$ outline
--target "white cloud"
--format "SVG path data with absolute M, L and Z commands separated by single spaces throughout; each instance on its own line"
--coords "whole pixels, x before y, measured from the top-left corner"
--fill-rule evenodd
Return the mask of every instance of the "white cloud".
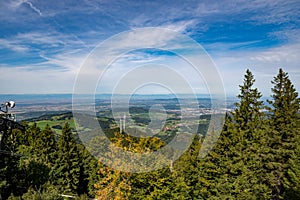
M 3 39 L 0 38 L 0 45 L 4 48 L 9 49 L 13 51 L 21 52 L 33 50 L 43 50 L 47 49 L 48 53 L 54 52 L 58 52 L 71 50 L 73 51 L 75 50 L 88 48 L 86 44 L 73 35 L 69 35 L 61 33 L 54 31 L 50 32 L 34 32 L 20 33 L 14 36 Z
M 254 74 L 257 81 L 256 86 L 262 91 L 264 95 L 268 96 L 271 92 L 270 89 L 272 86 L 270 82 L 276 74 L 278 72 L 278 68 L 282 68 L 289 73 L 293 83 L 296 88 L 300 88 L 300 71 L 299 67 L 300 59 L 299 55 L 300 49 L 300 40 L 292 40 L 288 43 L 276 47 L 260 49 L 237 50 L 233 51 L 224 50 L 223 53 L 217 54 L 212 55 L 212 58 L 215 62 L 220 70 L 225 83 L 226 89 L 231 95 L 238 93 L 238 85 L 242 84 L 244 72 L 248 67 Z M 226 49 L 227 44 L 222 44 L 225 46 L 221 49 Z
M 72 34 L 66 34 L 55 31 L 50 31 L 46 32 L 30 32 L 17 34 L 15 37 L 9 39 L 15 41 L 15 43 L 36 44 L 42 45 L 46 45 L 50 47 L 55 47 L 63 45 L 61 46 L 65 47 L 68 46 L 73 49 L 78 47 L 83 48 L 81 47 L 86 47 L 86 44 L 81 40 L 77 37 Z
M 13 51 L 20 52 L 24 52 L 29 50 L 29 48 L 24 45 L 20 44 L 17 43 L 19 42 L 4 39 L 0 39 L 0 48 L 3 48 L 1 49 L 5 48 Z
M 39 32 L 29 32 L 25 33 L 21 33 L 17 34 L 13 40 L 20 43 L 42 44 L 43 44 L 56 46 L 54 45 L 66 45 L 66 41 L 68 38 L 68 37 L 59 33 Z
M 162 25 L 159 27 L 166 28 L 179 32 L 183 33 L 187 30 L 194 27 L 196 23 L 199 23 L 199 21 L 196 22 L 196 20 L 185 20 L 177 22 L 173 23 L 169 23 L 171 22 Z
M 281 0 L 256 0 L 252 1 L 244 0 L 235 1 L 231 0 L 225 0 L 221 2 L 215 1 L 201 1 L 198 5 L 197 9 L 193 11 L 193 15 L 199 17 L 203 16 L 207 17 L 210 16 L 212 20 L 228 20 L 228 16 L 237 16 L 240 14 L 250 14 L 248 18 L 241 19 L 229 17 L 230 20 L 251 20 L 256 22 L 254 23 L 275 23 L 275 24 L 292 21 L 299 20 L 298 17 L 300 13 L 299 8 L 300 8 L 300 4 L 298 0 L 283 1 Z
M 41 16 L 42 16 L 42 12 L 36 7 L 34 6 L 32 2 L 24 0 L 23 0 L 23 4 L 24 3 L 30 6 L 31 9 Z
M 87 52 L 81 51 L 68 51 L 70 52 L 66 52 L 58 54 L 51 56 L 43 55 L 42 53 L 39 55 L 47 61 L 38 64 L 37 68 L 39 66 L 56 66 L 58 67 L 57 70 L 63 72 L 65 71 L 66 72 L 72 73 L 76 75 L 81 65 L 84 61 L 88 54 Z
M 8 6 L 6 7 L 14 11 L 18 10 L 23 5 L 27 5 L 32 11 L 36 13 L 40 16 L 42 16 L 43 15 L 40 9 L 37 8 L 32 2 L 33 1 L 25 0 L 13 0 L 9 1 L 6 1 L 8 2 L 4 5 Z

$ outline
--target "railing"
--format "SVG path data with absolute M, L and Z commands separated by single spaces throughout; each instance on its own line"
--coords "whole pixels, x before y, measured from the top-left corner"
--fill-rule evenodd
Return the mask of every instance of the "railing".
M 25 129 L 25 127 L 20 124 L 16 122 L 16 114 L 8 113 L 10 114 L 5 113 L 1 113 L 0 116 L 0 129 L 1 131 L 5 131 L 9 129 L 18 129 L 22 131 L 26 130 Z
M 16 114 L 12 113 L 0 113 L 0 118 L 3 118 L 16 122 Z

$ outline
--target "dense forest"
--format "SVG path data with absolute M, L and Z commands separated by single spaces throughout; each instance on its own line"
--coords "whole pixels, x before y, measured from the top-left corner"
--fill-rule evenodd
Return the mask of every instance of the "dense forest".
M 240 93 L 234 110 L 227 113 L 224 126 L 218 142 L 205 158 L 199 158 L 198 154 L 204 137 L 195 134 L 193 142 L 187 151 L 173 164 L 164 168 L 146 173 L 129 173 L 112 169 L 97 161 L 76 138 L 67 122 L 62 130 L 62 134 L 58 137 L 48 125 L 42 130 L 35 124 L 31 125 L 25 124 L 26 128 L 25 134 L 18 130 L 11 130 L 2 141 L 2 148 L 15 154 L 0 154 L 0 185 L 1 199 L 48 200 L 64 199 L 71 197 L 78 199 L 216 199 L 300 199 L 300 150 L 299 101 L 298 94 L 287 73 L 280 69 L 278 74 L 272 81 L 273 86 L 271 97 L 265 103 L 261 99 L 262 95 L 254 85 L 255 80 L 253 75 L 248 69 L 244 77 L 244 81 L 240 86 Z M 163 141 L 157 138 L 143 138 L 135 140 L 128 135 L 121 135 L 116 132 L 112 142 L 129 151 L 142 152 L 152 151 L 165 145 Z

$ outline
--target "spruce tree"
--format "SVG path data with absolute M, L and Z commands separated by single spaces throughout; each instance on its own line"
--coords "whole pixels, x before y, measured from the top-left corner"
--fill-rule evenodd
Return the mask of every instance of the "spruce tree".
M 77 144 L 77 147 L 79 151 L 80 161 L 80 165 L 79 163 L 80 168 L 79 185 L 78 190 L 78 194 L 88 194 L 90 191 L 91 193 L 93 192 L 88 190 L 90 190 L 90 186 L 89 179 L 90 181 L 94 181 L 95 180 L 90 180 L 94 174 L 94 170 L 98 169 L 97 168 L 96 162 L 97 164 L 97 159 L 91 155 L 85 147 L 85 146 L 81 144 Z M 93 168 L 95 167 L 96 169 Z
M 255 198 L 268 199 L 270 193 L 260 177 L 262 172 L 260 170 L 262 164 L 261 153 L 261 138 L 264 121 L 264 114 L 262 113 L 263 103 L 260 99 L 262 95 L 254 85 L 255 80 L 253 74 L 247 69 L 244 79 L 244 83 L 238 87 L 240 87 L 239 102 L 235 104 L 235 109 L 226 115 L 224 127 L 217 144 L 204 161 L 200 162 L 200 166 L 205 172 L 202 176 L 205 180 L 200 179 L 206 188 L 206 195 L 201 197 L 205 199 L 215 196 L 221 199 L 248 199 Z
M 54 184 L 58 186 L 63 193 L 73 195 L 77 194 L 79 185 L 80 171 L 80 159 L 78 150 L 76 142 L 70 127 L 67 122 L 62 129 L 62 134 L 58 142 L 58 150 L 57 159 L 51 173 L 53 177 Z
M 264 102 L 259 99 L 263 96 L 262 95 L 258 90 L 258 89 L 253 87 L 254 85 L 255 80 L 253 75 L 249 69 L 247 69 L 244 77 L 244 81 L 243 85 L 240 85 L 240 94 L 238 95 L 239 101 L 240 102 L 235 104 L 236 107 L 233 114 L 233 118 L 236 123 L 236 128 L 237 126 L 239 130 L 244 131 L 249 131 L 248 135 L 246 135 L 247 139 L 251 139 L 251 133 L 255 128 L 260 126 L 260 124 L 263 114 L 261 111 Z
M 49 167 L 52 167 L 56 159 L 55 160 L 55 155 L 57 148 L 57 146 L 55 138 L 55 132 L 51 130 L 50 126 L 47 124 L 44 129 L 44 131 L 43 129 L 39 135 L 38 140 L 38 141 L 36 145 L 36 150 L 35 150 L 39 155 L 41 160 L 46 163 Z
M 289 168 L 287 174 L 284 181 L 286 189 L 284 194 L 284 198 L 287 199 L 300 199 L 300 136 L 297 141 L 297 144 L 295 152 L 291 157 L 289 161 Z
M 294 139 L 296 135 L 289 135 L 293 137 L 288 139 L 288 135 L 287 129 L 293 129 L 297 127 L 297 123 L 299 118 L 298 114 L 299 108 L 299 104 L 300 100 L 298 97 L 298 93 L 294 87 L 294 86 L 289 78 L 288 74 L 281 69 L 280 68 L 278 74 L 271 83 L 275 86 L 272 89 L 273 95 L 271 95 L 272 99 L 267 102 L 272 106 L 267 108 L 270 111 L 271 123 L 275 130 L 280 131 L 286 131 L 282 133 L 282 139 L 287 140 Z
M 195 135 L 193 141 L 190 146 L 182 156 L 178 160 L 174 162 L 173 168 L 171 169 L 172 185 L 171 184 L 173 199 L 189 199 L 198 197 L 201 192 L 202 187 L 199 183 L 199 170 L 198 166 L 199 156 L 199 151 L 201 148 L 201 143 L 202 141 L 199 135 Z
M 28 127 L 30 128 L 26 129 L 26 133 L 25 133 L 28 137 L 28 145 L 32 147 L 32 148 L 36 148 L 35 147 L 37 143 L 37 140 L 41 131 L 39 127 L 38 127 L 36 123 L 35 123 L 32 125 Z
M 299 101 L 298 94 L 295 89 L 289 78 L 288 74 L 281 69 L 280 68 L 278 74 L 271 83 L 275 86 L 272 89 L 272 99 L 267 102 L 271 105 L 267 108 L 269 112 L 269 144 L 269 155 L 266 161 L 267 172 L 269 179 L 270 186 L 273 191 L 273 199 L 281 199 L 285 188 L 283 179 L 286 177 L 289 169 L 289 161 L 293 155 L 295 151 L 296 145 L 296 139 L 299 132 L 297 125 L 299 122 L 299 118 L 298 114 L 299 108 Z
M 236 136 L 232 136 L 232 141 L 234 141 L 230 149 L 232 156 L 228 166 L 232 169 L 228 170 L 233 177 L 232 192 L 235 198 L 241 199 L 253 197 L 264 199 L 268 199 L 270 196 L 270 191 L 262 179 L 263 171 L 262 172 L 263 162 L 262 158 L 264 151 L 264 133 L 266 129 L 264 113 L 262 112 L 263 108 L 263 101 L 261 100 L 262 94 L 254 86 L 255 80 L 253 74 L 247 69 L 244 79 L 243 85 L 240 85 L 240 93 L 238 96 L 240 102 L 236 104 L 236 108 L 232 114 L 234 123 L 232 133 Z

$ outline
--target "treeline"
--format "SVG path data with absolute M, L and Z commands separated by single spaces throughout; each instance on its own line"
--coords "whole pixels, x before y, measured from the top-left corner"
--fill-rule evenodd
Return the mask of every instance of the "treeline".
M 25 134 L 18 130 L 12 130 L 4 136 L 2 143 L 2 150 L 12 153 L 1 154 L 0 161 L 0 189 L 2 199 L 63 199 L 63 195 L 76 196 L 85 199 L 89 191 L 89 187 L 93 187 L 90 183 L 89 179 L 92 175 L 92 165 L 97 165 L 97 161 L 89 154 L 83 145 L 77 143 L 75 135 L 72 132 L 68 123 L 66 123 L 62 130 L 62 134 L 59 137 L 48 125 L 42 130 L 35 124 L 30 126 L 25 124 L 26 128 Z
M 261 99 L 262 95 L 254 85 L 255 80 L 252 73 L 247 69 L 243 83 L 240 87 L 239 101 L 235 105 L 235 109 L 226 115 L 225 125 L 217 143 L 205 158 L 199 158 L 199 153 L 203 139 L 196 134 L 190 147 L 177 161 L 161 169 L 146 173 L 129 173 L 112 169 L 95 160 L 82 145 L 77 143 L 68 124 L 64 126 L 61 137 L 57 138 L 49 126 L 42 131 L 35 125 L 27 126 L 25 135 L 14 129 L 4 141 L 6 148 L 20 154 L 14 156 L 1 154 L 0 171 L 0 187 L 2 199 L 63 199 L 63 195 L 70 195 L 80 199 L 86 199 L 90 197 L 100 199 L 275 199 L 300 199 L 300 145 L 299 100 L 298 95 L 286 72 L 280 69 L 278 74 L 272 81 L 273 86 L 271 98 L 267 102 L 267 107 Z M 136 152 L 151 152 L 167 144 L 157 138 L 134 138 L 128 135 L 116 132 L 115 137 L 111 138 L 112 143 L 126 150 Z M 92 141 L 101 143 L 101 138 L 93 138 Z

